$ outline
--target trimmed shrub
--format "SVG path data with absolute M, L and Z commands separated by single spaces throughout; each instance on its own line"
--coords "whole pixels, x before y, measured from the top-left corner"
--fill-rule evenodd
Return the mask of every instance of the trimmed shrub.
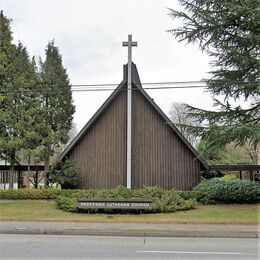
M 76 212 L 77 210 L 75 201 L 79 198 L 107 198 L 105 199 L 114 198 L 122 198 L 129 199 L 133 198 L 138 199 L 136 198 L 150 199 L 154 202 L 155 206 L 153 212 L 173 212 L 179 210 L 184 210 L 193 209 L 196 205 L 196 199 L 186 199 L 181 196 L 182 191 L 174 190 L 164 190 L 158 187 L 144 187 L 143 189 L 139 189 L 131 190 L 121 186 L 114 189 L 94 190 L 91 191 L 87 190 L 78 191 L 77 193 L 72 193 L 58 197 L 57 202 L 58 207 L 66 211 Z M 105 209 L 101 211 L 104 212 L 110 213 L 114 212 L 128 212 L 131 210 L 121 210 Z M 90 210 L 95 212 L 98 210 Z
M 191 199 L 196 200 L 196 197 L 194 192 L 192 191 L 178 191 L 180 192 L 180 196 L 185 200 L 190 200 Z
M 135 190 L 128 189 L 125 187 L 119 186 L 114 189 L 92 190 L 72 190 L 50 189 L 31 189 L 9 190 L 0 190 L 0 199 L 56 199 L 58 208 L 59 208 L 65 211 L 72 212 L 77 212 L 76 202 L 80 198 L 105 198 L 110 199 L 114 198 L 123 199 L 132 199 L 130 198 L 136 199 L 140 198 L 145 199 L 149 199 L 153 201 L 155 205 L 154 212 L 173 212 L 177 210 L 185 210 L 194 208 L 196 204 L 196 200 L 191 196 L 192 192 L 187 192 L 179 191 L 174 189 L 170 190 L 164 190 L 158 187 L 145 187 L 142 189 L 133 189 Z M 111 213 L 112 212 L 121 212 L 118 210 L 113 210 L 109 209 L 103 211 Z M 124 212 L 130 212 L 128 210 Z
M 97 198 L 124 198 L 128 199 L 133 197 L 133 193 L 132 190 L 122 186 L 119 186 L 114 189 L 106 189 L 98 190 L 95 196 Z
M 235 179 L 231 180 L 223 178 L 215 178 L 203 181 L 197 186 L 192 190 L 198 201 L 207 204 L 214 203 L 217 201 L 221 201 L 227 203 L 247 203 L 260 201 L 260 186 L 257 184 L 250 181 L 244 180 Z
M 29 189 L 9 190 L 0 190 L 0 199 L 10 199 L 14 200 L 17 199 L 33 199 L 37 200 L 46 199 L 55 199 L 59 196 L 74 197 L 79 198 L 84 197 L 88 198 L 92 198 L 96 197 L 97 191 L 98 190 L 65 190 L 53 188 L 49 189 Z
M 186 210 L 195 208 L 196 204 L 196 199 L 188 199 L 186 200 L 180 196 L 181 192 L 173 189 L 174 190 L 167 191 L 160 197 L 162 198 L 155 198 L 153 199 L 156 205 L 156 207 L 155 211 L 158 212 L 173 212 L 179 210 Z
M 20 189 L 18 190 L 0 190 L 0 199 L 37 199 L 55 199 L 60 195 L 61 195 L 63 191 L 59 189 Z
M 167 191 L 157 186 L 152 187 L 146 186 L 145 185 L 143 189 L 137 189 L 133 190 L 133 197 L 138 198 L 144 198 L 153 200 L 154 199 L 161 199 L 162 197 Z
M 75 212 L 77 208 L 76 206 L 77 202 L 77 198 L 73 197 L 63 196 L 59 196 L 56 201 L 57 203 L 58 208 L 59 208 L 65 211 L 70 212 Z

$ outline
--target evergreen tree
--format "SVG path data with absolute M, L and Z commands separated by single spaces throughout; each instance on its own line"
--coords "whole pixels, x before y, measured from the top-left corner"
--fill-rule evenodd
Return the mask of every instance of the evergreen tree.
M 230 165 L 239 164 L 257 164 L 257 162 L 255 162 L 255 158 L 251 155 L 252 151 L 250 146 L 248 144 L 242 145 L 244 146 L 239 146 L 232 142 L 229 144 L 225 146 L 220 147 L 220 146 L 216 148 L 216 147 L 213 148 L 210 143 L 207 142 L 207 140 L 201 140 L 199 144 L 197 146 L 197 150 L 202 158 L 210 165 L 216 165 L 222 164 L 226 165 L 226 164 Z
M 233 141 L 239 144 L 250 143 L 257 148 L 260 138 L 260 103 L 258 98 L 260 93 L 259 78 L 259 72 L 260 64 L 259 59 L 260 31 L 260 22 L 259 1 L 255 0 L 246 0 L 242 1 L 234 0 L 207 0 L 203 1 L 197 0 L 179 0 L 180 4 L 184 8 L 183 12 L 170 9 L 170 15 L 174 20 L 178 19 L 183 21 L 182 26 L 170 30 L 178 41 L 185 41 L 188 43 L 198 43 L 201 50 L 209 54 L 213 59 L 212 64 L 216 70 L 210 72 L 213 77 L 207 81 L 207 89 L 214 95 L 214 102 L 217 109 L 214 111 L 208 111 L 186 105 L 191 115 L 201 123 L 208 122 L 208 125 L 214 125 L 214 127 L 201 127 L 193 128 L 193 132 L 197 134 L 201 134 L 204 139 L 206 138 L 212 147 L 220 147 Z M 243 101 L 246 105 L 238 105 L 239 101 Z
M 14 166 L 16 159 L 16 152 L 23 148 L 27 149 L 28 148 L 33 149 L 39 144 L 40 138 L 38 131 L 37 119 L 41 113 L 39 110 L 40 108 L 40 99 L 37 99 L 37 90 L 36 92 L 37 77 L 33 62 L 30 61 L 26 48 L 20 43 L 17 47 L 12 43 L 12 34 L 10 28 L 10 21 L 4 15 L 2 11 L 0 14 L 0 131 L 0 150 L 2 155 L 9 159 L 11 165 L 9 183 L 9 188 L 13 189 Z
M 0 154 L 3 158 L 4 154 L 3 144 L 4 140 L 2 139 L 7 137 L 7 134 L 5 130 L 3 109 L 7 106 L 6 93 L 4 93 L 5 87 L 4 85 L 7 83 L 8 79 L 12 73 L 12 62 L 11 62 L 14 58 L 15 46 L 12 42 L 12 33 L 10 27 L 10 20 L 9 20 L 4 16 L 3 11 L 1 11 L 0 16 L 0 131 L 1 135 L 0 136 Z
M 77 169 L 75 165 L 75 162 L 71 161 L 67 161 L 64 163 L 58 160 L 59 161 L 55 161 L 49 173 L 49 178 L 52 185 L 54 184 L 59 185 L 60 185 L 62 189 L 75 189 L 78 185 L 79 181 L 79 177 L 77 175 Z
M 42 87 L 42 100 L 45 110 L 43 115 L 43 119 L 45 126 L 45 131 L 46 135 L 42 143 L 44 147 L 45 163 L 45 172 L 47 173 L 49 169 L 50 157 L 56 148 L 68 141 L 68 135 L 71 128 L 74 110 L 74 107 L 72 103 L 72 96 L 69 79 L 66 70 L 63 66 L 62 61 L 62 57 L 59 53 L 58 48 L 54 45 L 54 41 L 49 42 L 45 51 L 46 57 L 45 61 L 40 64 L 40 75 Z

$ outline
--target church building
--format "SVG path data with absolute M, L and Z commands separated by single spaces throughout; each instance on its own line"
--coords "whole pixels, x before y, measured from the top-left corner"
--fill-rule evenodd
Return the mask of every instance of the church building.
M 129 59 L 128 65 L 124 65 L 123 80 L 109 97 L 74 139 L 65 149 L 59 157 L 62 161 L 70 160 L 75 162 L 80 178 L 79 188 L 86 189 L 93 189 L 114 188 L 119 185 L 131 188 L 141 188 L 144 186 L 159 186 L 165 189 L 170 189 L 174 188 L 182 190 L 190 190 L 200 182 L 200 173 L 207 169 L 207 165 L 199 157 L 197 152 L 171 121 L 154 102 L 142 87 L 138 72 L 135 64 Z

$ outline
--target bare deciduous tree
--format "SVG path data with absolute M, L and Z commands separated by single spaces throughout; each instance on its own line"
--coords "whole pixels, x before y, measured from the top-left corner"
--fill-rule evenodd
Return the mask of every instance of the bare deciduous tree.
M 198 144 L 199 140 L 200 139 L 188 130 L 184 125 L 197 126 L 198 126 L 198 123 L 192 118 L 187 115 L 186 107 L 184 103 L 181 103 L 173 102 L 169 111 L 169 117 L 179 130 L 192 145 L 195 146 Z

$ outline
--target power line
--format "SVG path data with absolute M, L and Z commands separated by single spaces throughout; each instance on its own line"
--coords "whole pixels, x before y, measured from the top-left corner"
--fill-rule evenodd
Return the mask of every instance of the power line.
M 141 84 L 143 85 L 168 85 L 185 84 L 191 84 L 206 83 L 206 81 L 204 80 L 201 80 L 197 81 L 178 81 L 160 82 L 147 82 Z M 99 86 L 103 87 L 108 86 L 108 87 L 113 86 L 118 86 L 118 84 L 116 83 L 102 83 L 98 84 L 72 84 L 71 87 L 99 87 Z
M 207 86 L 203 85 L 198 85 L 196 86 L 188 85 L 186 86 L 176 86 L 158 87 L 152 87 L 142 88 L 145 90 L 156 90 L 175 89 L 185 89 L 200 88 L 204 88 Z M 74 92 L 92 92 L 109 91 L 113 91 L 117 88 L 72 88 L 71 91 Z M 10 91 L 0 91 L 0 93 L 54 93 L 59 92 L 59 90 L 55 91 L 51 90 L 14 90 Z M 126 88 L 121 88 L 123 89 L 119 89 L 119 91 L 124 91 L 128 89 Z M 132 88 L 133 92 L 134 91 L 138 90 L 138 88 Z
M 198 80 L 196 81 L 172 81 L 154 82 L 145 82 L 140 84 L 145 85 L 177 85 L 182 84 L 180 85 L 187 84 L 206 84 L 207 82 L 207 80 Z M 114 83 L 100 83 L 98 84 L 72 84 L 71 87 L 106 87 L 117 86 L 120 84 Z M 247 82 L 239 80 L 236 80 L 232 81 L 228 81 L 225 83 L 234 84 L 249 84 L 256 83 L 256 81 L 247 81 Z
M 175 89 L 194 88 L 203 88 L 207 85 L 198 85 L 197 84 L 206 83 L 206 81 L 204 80 L 200 80 L 198 81 L 179 81 L 159 82 L 146 82 L 141 84 L 140 87 L 147 90 L 158 89 Z M 72 84 L 71 86 L 71 90 L 74 91 L 111 91 L 115 90 L 115 88 L 111 88 L 111 86 L 118 86 L 118 84 L 109 83 L 109 84 L 102 83 L 100 84 Z M 151 85 L 156 86 L 158 87 L 141 87 L 146 85 Z M 196 85 L 184 85 L 186 84 L 196 84 Z M 97 88 L 100 87 L 102 88 Z
M 177 89 L 183 89 L 202 88 L 206 88 L 206 80 L 199 80 L 197 81 L 180 81 L 158 82 L 149 82 L 143 83 L 139 86 L 146 90 L 154 90 Z M 109 91 L 113 91 L 117 88 L 112 88 L 112 86 L 118 87 L 118 84 L 112 83 L 101 83 L 99 84 L 72 84 L 70 85 L 72 93 L 73 92 L 84 92 Z M 26 89 L 24 90 L 20 90 L 0 91 L 0 93 L 56 93 L 57 91 L 58 90 L 46 89 L 39 89 L 35 90 L 29 89 L 30 90 Z M 240 84 L 247 84 L 256 83 L 255 81 L 251 82 L 235 81 L 231 81 L 227 83 Z M 38 85 L 41 87 L 48 87 L 50 88 L 55 86 L 55 88 L 59 87 L 60 86 L 50 85 Z M 152 85 L 156 87 L 141 87 L 146 85 L 150 86 Z M 126 88 L 124 88 L 120 90 L 126 90 Z M 136 89 L 132 88 L 134 89 L 132 90 L 138 90 Z
M 147 82 L 141 83 L 142 86 L 147 85 L 176 85 L 195 84 L 206 84 L 207 82 L 207 80 L 199 80 L 195 81 L 172 81 L 154 82 Z M 74 87 L 106 87 L 117 86 L 120 84 L 116 83 L 101 83 L 97 84 L 72 84 L 69 86 Z M 235 80 L 237 81 L 228 81 L 225 83 L 232 84 L 248 84 L 257 83 L 254 81 L 249 81 L 247 82 L 239 80 Z
M 160 87 L 147 87 L 142 89 L 147 90 L 156 90 L 173 89 L 183 89 L 200 88 L 205 88 L 206 86 L 199 85 L 195 86 L 191 86 L 191 85 L 189 86 L 176 86 Z M 101 88 L 99 89 L 72 89 L 72 92 L 83 91 L 112 91 L 116 89 L 114 88 Z M 132 88 L 133 92 L 135 90 L 139 90 L 136 88 Z M 123 88 L 120 90 L 127 90 L 127 88 Z

